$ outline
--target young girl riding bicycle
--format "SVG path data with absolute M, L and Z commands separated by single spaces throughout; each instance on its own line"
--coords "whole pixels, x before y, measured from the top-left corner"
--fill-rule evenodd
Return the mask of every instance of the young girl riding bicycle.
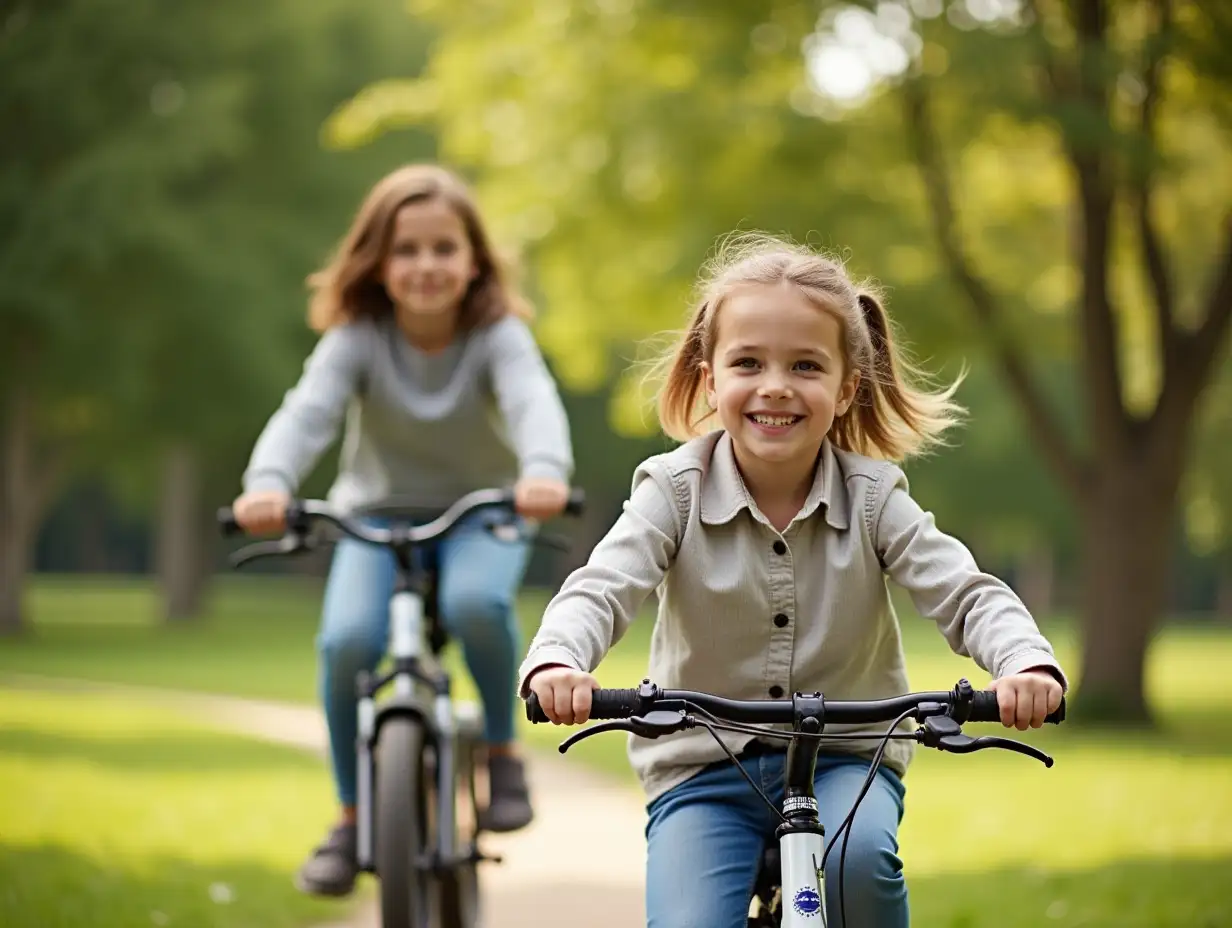
M 648 673 L 659 687 L 705 691 L 736 699 L 781 698 L 795 691 L 818 691 L 836 699 L 875 699 L 909 692 L 900 632 L 884 578 L 907 589 L 920 613 L 934 621 L 951 647 L 991 673 L 1004 725 L 1037 728 L 1060 703 L 1066 679 L 1028 611 L 1006 585 L 978 568 L 967 548 L 935 527 L 932 516 L 916 503 L 896 462 L 936 445 L 962 412 L 952 399 L 957 385 L 929 391 L 905 359 L 880 300 L 851 281 L 840 263 L 772 238 L 750 237 L 718 259 L 670 361 L 659 399 L 659 422 L 681 445 L 638 466 L 622 516 L 550 603 L 521 670 L 521 694 L 535 693 L 549 719 L 564 724 L 586 722 L 596 679 L 591 675 L 653 590 L 659 599 Z M 697 729 L 656 740 L 630 738 L 629 755 L 648 797 L 646 909 L 650 928 L 743 928 L 762 851 L 777 822 L 707 730 Z M 852 928 L 899 928 L 908 924 L 907 894 L 897 845 L 911 745 L 892 740 L 872 788 L 855 817 L 846 858 L 846 915 Z M 834 834 L 866 777 L 870 740 L 827 741 L 817 761 L 815 790 L 826 834 Z M 782 801 L 784 753 L 772 743 L 723 732 L 724 740 L 775 804 Z M 839 924 L 833 867 L 827 876 L 829 924 Z
M 311 278 L 310 325 L 322 335 L 300 378 L 258 438 L 233 512 L 241 527 L 254 534 L 281 531 L 289 498 L 346 421 L 339 472 L 329 501 L 344 512 L 397 499 L 442 509 L 470 490 L 515 483 L 516 510 L 523 517 L 546 520 L 564 509 L 573 464 L 567 420 L 558 393 L 527 325 L 528 306 L 504 276 L 471 194 L 460 178 L 438 166 L 411 164 L 383 178 L 369 193 L 332 261 Z M 484 706 L 491 799 L 480 824 L 490 831 L 512 831 L 529 824 L 533 813 L 514 737 L 515 674 L 519 644 L 513 603 L 527 563 L 528 541 L 513 542 L 461 527 L 429 554 L 438 568 L 441 619 L 460 642 Z M 331 896 L 349 893 L 356 879 L 356 674 L 374 668 L 385 652 L 388 605 L 395 573 L 392 553 L 345 538 L 336 547 L 325 592 L 320 636 L 321 688 L 342 819 L 299 871 L 296 882 L 307 891 Z

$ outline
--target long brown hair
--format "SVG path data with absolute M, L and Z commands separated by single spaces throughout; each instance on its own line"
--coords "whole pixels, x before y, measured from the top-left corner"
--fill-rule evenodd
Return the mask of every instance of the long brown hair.
M 845 372 L 859 371 L 860 379 L 855 400 L 846 414 L 835 419 L 828 436 L 835 446 L 864 455 L 898 461 L 942 443 L 944 433 L 959 421 L 964 411 L 953 399 L 962 376 L 946 387 L 929 389 L 925 373 L 910 361 L 879 298 L 867 285 L 859 286 L 849 278 L 841 262 L 798 245 L 771 236 L 749 233 L 730 238 L 705 270 L 688 326 L 659 365 L 664 374 L 657 401 L 660 425 L 669 436 L 681 442 L 713 429 L 714 411 L 706 405 L 702 362 L 712 362 L 719 309 L 727 295 L 740 284 L 792 284 L 819 309 L 835 314 L 844 327 Z
M 327 264 L 307 278 L 312 293 L 308 314 L 309 324 L 317 333 L 362 317 L 380 317 L 393 312 L 393 305 L 380 279 L 380 269 L 388 251 L 395 219 L 403 205 L 440 199 L 454 210 L 464 225 L 474 256 L 478 272 L 462 298 L 458 327 L 464 331 L 484 326 L 510 313 L 529 320 L 532 308 L 510 279 L 510 269 L 500 261 L 489 239 L 471 191 L 461 178 L 443 167 L 430 164 L 412 164 L 397 169 L 376 183 L 361 205 L 349 229 Z

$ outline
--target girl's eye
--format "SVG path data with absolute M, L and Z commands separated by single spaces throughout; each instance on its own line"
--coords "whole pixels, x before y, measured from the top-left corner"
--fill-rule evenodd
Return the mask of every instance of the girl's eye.
M 796 367 L 806 371 L 813 372 L 822 372 L 823 370 L 820 364 L 814 361 L 798 361 Z
M 438 255 L 447 256 L 454 254 L 458 249 L 457 243 L 450 241 L 446 242 L 442 242 L 437 245 L 435 250 Z
M 755 369 L 758 365 L 757 359 L 745 357 L 747 358 L 741 358 L 735 361 L 732 366 L 736 368 L 747 369 Z

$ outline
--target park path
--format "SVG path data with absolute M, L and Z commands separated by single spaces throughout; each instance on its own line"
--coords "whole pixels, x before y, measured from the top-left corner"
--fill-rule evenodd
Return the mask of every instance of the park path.
M 527 757 L 537 819 L 526 830 L 510 835 L 484 835 L 482 849 L 503 856 L 503 863 L 484 865 L 481 874 L 483 909 L 482 928 L 635 928 L 644 924 L 644 805 L 637 789 L 611 780 L 559 756 L 536 752 Z M 84 688 L 120 692 L 183 710 L 232 732 L 325 755 L 327 743 L 323 718 L 316 708 L 248 699 L 108 684 L 96 684 L 26 675 L 0 677 L 0 686 L 43 689 Z M 375 903 L 370 899 L 359 904 L 349 920 L 319 928 L 377 928 L 379 921 Z

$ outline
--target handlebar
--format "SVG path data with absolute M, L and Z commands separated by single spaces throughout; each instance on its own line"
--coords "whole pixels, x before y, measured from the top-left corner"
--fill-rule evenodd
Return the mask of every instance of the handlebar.
M 289 554 L 309 548 L 307 537 L 314 523 L 325 523 L 335 527 L 356 540 L 376 545 L 399 547 L 420 545 L 444 536 L 466 515 L 481 508 L 492 507 L 513 508 L 515 500 L 513 488 L 493 488 L 473 491 L 456 500 L 438 517 L 423 525 L 381 528 L 365 524 L 361 520 L 337 513 L 326 501 L 294 499 L 288 504 L 285 519 L 288 533 L 281 540 L 261 542 L 246 547 L 232 557 L 236 565 L 260 556 Z M 216 517 L 224 536 L 244 533 L 230 506 L 218 509 Z M 573 488 L 564 509 L 564 515 L 581 515 L 585 505 L 585 494 L 581 488 Z
M 905 713 L 917 721 L 944 713 L 960 722 L 998 722 L 1000 718 L 997 694 L 992 691 L 976 691 L 963 681 L 951 691 L 923 692 L 870 701 L 827 700 L 820 694 L 795 694 L 791 698 L 772 700 L 733 700 L 706 693 L 684 690 L 662 690 L 645 680 L 639 689 L 595 689 L 592 694 L 591 719 L 626 719 L 656 711 L 699 711 L 728 722 L 751 724 L 791 724 L 805 714 L 819 710 L 824 722 L 840 724 L 870 724 L 893 721 Z M 534 723 L 550 722 L 532 692 L 526 701 L 527 719 Z M 1046 722 L 1057 724 L 1065 719 L 1065 701 L 1063 696 L 1060 708 L 1046 717 Z
M 605 732 L 619 730 L 650 739 L 701 725 L 712 730 L 719 728 L 748 732 L 750 728 L 734 728 L 730 726 L 791 724 L 794 732 L 777 734 L 794 742 L 801 738 L 850 737 L 821 734 L 826 723 L 849 724 L 896 723 L 912 718 L 922 726 L 910 734 L 897 734 L 892 730 L 876 737 L 907 737 L 923 745 L 952 753 L 968 753 L 986 748 L 1003 748 L 1031 756 L 1051 767 L 1053 758 L 1033 747 L 1004 737 L 971 738 L 962 732 L 963 722 L 1000 722 L 997 693 L 976 690 L 964 678 L 950 691 L 922 692 L 875 700 L 826 700 L 822 693 L 796 693 L 789 699 L 761 700 L 733 700 L 706 693 L 683 690 L 662 690 L 646 679 L 638 689 L 595 689 L 592 694 L 591 720 L 614 719 L 582 729 L 560 744 L 561 754 L 583 739 Z M 537 724 L 549 721 L 533 692 L 526 700 L 527 719 Z M 1066 718 L 1064 696 L 1059 707 L 1044 720 L 1056 725 Z

